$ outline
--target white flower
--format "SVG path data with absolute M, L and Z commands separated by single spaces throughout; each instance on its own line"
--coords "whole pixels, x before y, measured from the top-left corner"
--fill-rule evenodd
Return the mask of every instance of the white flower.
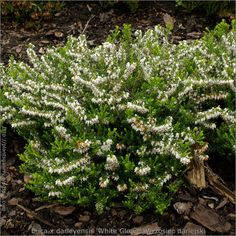
M 105 180 L 102 178 L 98 179 L 100 180 L 99 185 L 101 188 L 106 188 L 109 183 L 109 179 L 107 177 Z
M 61 193 L 63 192 L 56 191 L 58 192 L 54 192 L 52 191 L 48 193 L 48 196 L 51 197 L 58 197 L 63 194 Z
M 119 184 L 117 185 L 117 189 L 119 192 L 123 192 L 123 191 L 127 190 L 127 185 L 125 184 Z
M 119 163 L 116 156 L 114 154 L 112 155 L 108 155 L 106 160 L 105 169 L 108 170 L 114 171 L 115 170 L 119 167 Z

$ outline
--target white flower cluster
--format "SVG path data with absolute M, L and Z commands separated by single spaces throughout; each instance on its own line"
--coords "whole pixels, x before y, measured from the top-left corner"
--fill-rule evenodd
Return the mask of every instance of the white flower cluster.
M 55 130 L 59 133 L 59 135 L 65 139 L 65 140 L 69 141 L 71 138 L 66 129 L 67 128 L 65 128 L 62 126 L 55 126 Z
M 120 192 L 122 192 L 128 189 L 127 185 L 125 184 L 118 184 L 117 186 L 117 190 Z
M 106 152 L 110 150 L 111 148 L 111 146 L 113 142 L 111 139 L 108 139 L 104 142 L 103 143 L 101 146 L 101 150 L 104 152 Z
M 134 171 L 137 175 L 142 176 L 144 176 L 150 173 L 151 169 L 148 165 L 144 165 L 144 163 L 142 162 L 140 162 L 138 163 L 139 167 L 135 167 Z
M 85 141 L 78 141 L 77 144 L 77 148 L 76 148 L 72 151 L 76 152 L 81 153 L 81 154 L 86 153 L 89 149 L 92 143 L 90 140 L 86 139 Z
M 60 186 L 69 186 L 74 184 L 74 181 L 76 177 L 74 176 L 72 176 L 64 180 L 61 180 L 59 179 L 55 181 L 55 185 Z
M 60 197 L 62 194 L 62 192 L 58 191 L 52 192 L 54 191 L 52 191 L 48 193 L 48 197 Z
M 167 174 L 161 181 L 160 184 L 163 185 L 172 178 L 172 175 L 171 174 Z
M 90 158 L 87 154 L 85 157 L 79 159 L 78 161 L 70 163 L 69 165 L 65 165 L 60 167 L 61 168 L 55 168 L 51 166 L 48 168 L 48 172 L 51 173 L 56 173 L 60 174 L 69 172 L 73 170 L 73 169 L 80 168 L 80 170 L 84 170 L 86 166 L 88 166 L 89 163 L 90 165 Z
M 107 170 L 114 171 L 119 167 L 119 163 L 116 156 L 114 154 L 112 155 L 108 155 L 106 159 L 105 169 Z
M 102 177 L 98 180 L 100 180 L 99 185 L 101 188 L 106 188 L 108 186 L 109 182 L 110 182 L 108 178 L 104 179 Z

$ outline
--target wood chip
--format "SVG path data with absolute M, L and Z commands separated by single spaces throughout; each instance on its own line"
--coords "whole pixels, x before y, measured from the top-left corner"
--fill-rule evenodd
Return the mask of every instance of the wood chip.
M 90 218 L 90 216 L 88 215 L 80 215 L 79 220 L 81 222 L 85 223 L 89 222 Z
M 19 201 L 19 199 L 17 198 L 13 198 L 9 200 L 8 201 L 8 205 L 13 206 L 17 205 Z
M 216 210 L 217 210 L 223 207 L 228 203 L 228 199 L 224 198 L 219 204 L 216 208 Z
M 140 225 L 143 221 L 144 220 L 143 216 L 137 216 L 133 218 L 133 223 L 136 225 Z
M 224 233 L 229 232 L 231 228 L 231 224 L 228 222 L 224 221 L 215 211 L 215 210 L 208 208 L 208 207 L 201 204 L 198 204 L 194 212 L 191 213 L 190 217 L 203 226 L 214 232 L 220 233 Z
M 83 224 L 82 222 L 77 222 L 74 226 L 78 229 L 82 228 Z
M 173 206 L 175 210 L 176 210 L 178 214 L 182 214 L 187 215 L 189 214 L 193 205 L 192 202 L 186 202 L 188 203 L 182 202 L 176 202 Z
M 35 219 L 36 219 L 42 223 L 53 228 L 56 228 L 56 226 L 52 224 L 46 220 L 45 220 L 38 216 L 35 212 L 31 210 L 26 208 L 23 206 L 19 204 L 17 204 L 18 207 L 24 211 L 29 215 L 30 215 Z
M 54 211 L 60 215 L 66 216 L 71 214 L 76 208 L 77 207 L 71 206 L 67 206 L 69 207 L 63 206 L 56 206 L 54 209 Z
M 36 211 L 36 212 L 41 210 L 50 208 L 54 207 L 58 205 L 57 203 L 53 203 L 55 204 L 45 205 L 41 206 L 34 210 Z
M 190 222 L 189 221 L 181 231 L 182 235 L 205 235 L 206 233 L 206 231 L 204 227 L 194 224 Z
M 54 32 L 55 37 L 60 38 L 64 36 L 64 33 L 59 31 L 55 31 L 57 32 Z

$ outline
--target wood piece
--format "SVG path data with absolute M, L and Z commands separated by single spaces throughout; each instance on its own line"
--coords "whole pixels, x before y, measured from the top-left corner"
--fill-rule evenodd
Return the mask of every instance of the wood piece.
M 17 206 L 28 214 L 30 215 L 35 219 L 46 225 L 51 227 L 56 228 L 56 226 L 45 220 L 39 217 L 35 212 L 31 210 L 26 208 L 23 206 L 19 204 L 17 204 Z
M 208 208 L 208 207 L 201 204 L 198 204 L 194 212 L 191 213 L 190 217 L 203 226 L 207 228 L 213 232 L 221 233 L 225 233 L 230 231 L 231 227 L 231 225 L 230 223 L 225 221 L 225 219 L 222 219 L 219 214 L 217 214 L 215 210 Z
M 234 204 L 235 204 L 235 193 L 233 192 L 228 188 L 227 187 L 224 182 L 218 175 L 213 172 L 211 168 L 207 165 L 205 167 L 205 171 L 207 179 L 209 182 L 210 186 L 213 190 L 214 191 L 219 194 L 224 196 L 228 199 Z

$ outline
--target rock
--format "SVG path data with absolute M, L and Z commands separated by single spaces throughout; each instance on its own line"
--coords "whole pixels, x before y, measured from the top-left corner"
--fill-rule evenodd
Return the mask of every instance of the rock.
M 225 233 L 230 231 L 231 227 L 231 224 L 220 217 L 221 216 L 217 214 L 214 209 L 211 209 L 204 205 L 200 204 L 198 204 L 194 212 L 191 213 L 190 217 L 203 226 L 207 228 L 213 232 L 221 233 Z
M 133 223 L 136 225 L 140 225 L 143 221 L 144 217 L 143 219 L 143 216 L 137 216 L 133 218 Z
M 182 202 L 176 202 L 173 206 L 175 210 L 176 210 L 178 214 L 182 214 L 187 215 L 189 214 L 193 205 L 192 202 L 186 202 L 188 203 Z
M 81 222 L 85 223 L 89 222 L 90 218 L 90 216 L 88 215 L 80 215 L 79 220 Z
M 206 233 L 206 231 L 204 227 L 194 224 L 190 222 L 189 221 L 181 231 L 181 234 L 184 235 L 205 235 Z

